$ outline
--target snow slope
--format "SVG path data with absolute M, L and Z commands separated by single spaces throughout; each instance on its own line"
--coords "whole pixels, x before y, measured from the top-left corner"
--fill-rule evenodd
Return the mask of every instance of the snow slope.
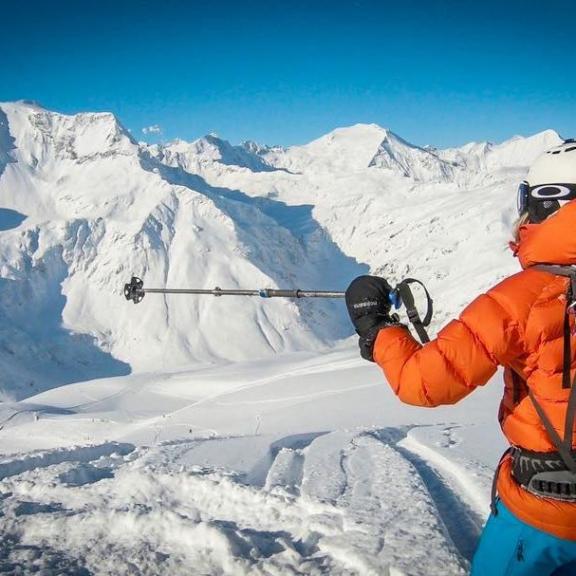
M 166 374 L 154 373 L 69 385 L 2 408 L 0 438 L 0 493 L 2 504 L 0 571 L 43 568 L 49 574 L 272 574 L 397 575 L 464 574 L 487 510 L 491 470 L 503 445 L 495 424 L 496 402 L 501 384 L 499 379 L 457 407 L 425 410 L 400 405 L 373 366 L 360 360 L 355 350 L 345 347 L 320 357 L 305 352 L 271 360 Z

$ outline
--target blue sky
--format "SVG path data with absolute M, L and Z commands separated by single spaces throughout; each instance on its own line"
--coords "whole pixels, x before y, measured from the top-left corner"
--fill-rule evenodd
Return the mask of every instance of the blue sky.
M 314 1 L 208 0 L 127 0 L 37 1 L 3 3 L 0 24 L 0 100 L 35 99 L 48 108 L 67 113 L 86 111 L 113 111 L 138 139 L 194 139 L 212 131 L 235 143 L 249 138 L 263 143 L 287 145 L 305 143 L 337 127 L 362 122 L 377 122 L 416 144 L 459 145 L 472 140 L 500 141 L 516 134 L 526 135 L 551 127 L 566 137 L 576 136 L 576 3 L 568 0 L 541 1 L 387 0 Z M 142 128 L 158 125 L 162 132 L 143 135 Z

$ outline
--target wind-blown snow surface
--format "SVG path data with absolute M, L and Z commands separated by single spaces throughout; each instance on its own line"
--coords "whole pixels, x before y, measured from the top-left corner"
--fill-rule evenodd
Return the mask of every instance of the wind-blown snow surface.
M 5 404 L 0 412 L 0 494 L 3 517 L 0 526 L 0 572 L 16 574 L 44 570 L 43 574 L 199 574 L 464 575 L 487 510 L 491 470 L 503 445 L 495 421 L 496 401 L 502 382 L 498 379 L 457 407 L 425 410 L 400 405 L 373 366 L 359 359 L 356 350 L 346 347 L 321 356 L 304 352 L 268 360 L 193 371 L 137 375 L 68 385 L 15 404 Z
M 384 274 L 394 283 L 409 274 L 425 281 L 436 301 L 435 329 L 481 291 L 518 268 L 506 247 L 514 217 L 515 187 L 537 155 L 561 139 L 552 131 L 495 145 L 483 142 L 449 150 L 415 147 L 379 125 L 361 125 L 339 129 L 307 145 L 285 149 L 249 143 L 236 147 L 212 135 L 195 142 L 152 146 L 137 143 L 111 114 L 60 115 L 26 102 L 0 104 L 0 392 L 4 401 L 0 406 L 0 572 L 58 574 L 415 574 L 465 574 L 487 509 L 491 471 L 504 445 L 495 420 L 502 385 L 499 377 L 459 406 L 428 411 L 399 405 L 375 367 L 359 360 L 348 321 L 342 303 L 150 295 L 136 307 L 122 298 L 122 286 L 136 273 L 150 286 L 344 289 L 353 276 L 368 272 Z

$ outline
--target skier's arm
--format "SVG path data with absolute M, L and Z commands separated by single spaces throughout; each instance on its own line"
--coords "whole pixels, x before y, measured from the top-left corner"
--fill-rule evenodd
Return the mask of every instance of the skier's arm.
M 379 331 L 374 347 L 374 359 L 383 370 L 390 385 L 402 401 L 414 405 L 431 407 L 444 404 L 453 404 L 472 392 L 477 386 L 485 384 L 495 372 L 499 364 L 508 364 L 521 353 L 522 334 L 519 326 L 497 292 L 478 297 L 462 314 L 459 319 L 451 322 L 440 331 L 436 339 L 422 347 L 405 327 L 388 327 Z

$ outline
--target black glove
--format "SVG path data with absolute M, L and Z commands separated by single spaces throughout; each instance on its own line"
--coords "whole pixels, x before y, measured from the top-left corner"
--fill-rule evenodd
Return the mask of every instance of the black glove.
M 360 276 L 353 281 L 346 291 L 345 298 L 348 311 L 357 333 L 360 337 L 359 344 L 361 356 L 367 360 L 373 361 L 373 347 L 379 330 L 385 327 L 399 324 L 397 315 L 390 315 L 391 306 L 390 295 L 392 288 L 385 279 L 374 276 Z

